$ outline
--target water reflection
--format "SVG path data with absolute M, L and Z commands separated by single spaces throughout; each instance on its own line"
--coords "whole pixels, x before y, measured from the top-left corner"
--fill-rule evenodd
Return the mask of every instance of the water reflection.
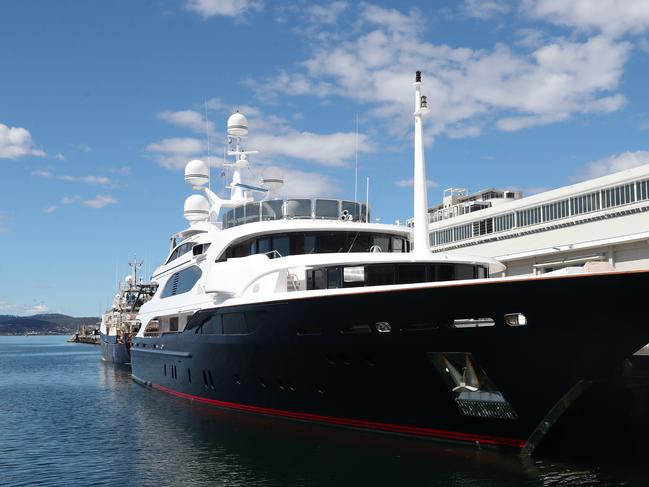
M 30 342 L 31 338 L 21 337 L 23 341 L 56 355 L 33 355 L 34 347 L 23 347 L 24 355 L 16 354 L 15 343 L 0 337 L 0 389 L 4 396 L 0 404 L 0 484 L 17 485 L 223 485 L 231 486 L 402 485 L 504 486 L 649 485 L 649 473 L 644 466 L 625 467 L 527 458 L 491 450 L 480 450 L 407 438 L 314 425 L 212 409 L 139 386 L 130 379 L 130 367 L 101 362 L 98 347 L 63 344 L 64 337 L 48 337 Z

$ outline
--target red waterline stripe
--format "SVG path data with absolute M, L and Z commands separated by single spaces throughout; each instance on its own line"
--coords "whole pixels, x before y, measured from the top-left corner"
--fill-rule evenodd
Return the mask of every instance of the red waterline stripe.
M 520 448 L 524 447 L 526 441 L 502 437 L 478 435 L 451 431 L 401 425 L 390 424 L 345 418 L 326 416 L 308 413 L 288 411 L 229 402 L 206 398 L 181 392 L 156 384 L 152 384 L 152 388 L 183 398 L 220 407 L 267 415 L 346 426 L 430 437 L 505 446 Z

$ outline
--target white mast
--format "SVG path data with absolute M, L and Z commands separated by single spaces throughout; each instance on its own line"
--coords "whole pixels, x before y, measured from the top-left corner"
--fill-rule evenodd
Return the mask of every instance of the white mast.
M 417 70 L 415 85 L 415 102 L 414 121 L 415 125 L 414 146 L 414 206 L 413 210 L 414 222 L 414 252 L 418 254 L 425 254 L 430 253 L 428 229 L 428 216 L 427 185 L 424 148 L 423 139 L 423 114 L 428 111 L 427 102 L 426 97 L 421 95 L 421 72 Z

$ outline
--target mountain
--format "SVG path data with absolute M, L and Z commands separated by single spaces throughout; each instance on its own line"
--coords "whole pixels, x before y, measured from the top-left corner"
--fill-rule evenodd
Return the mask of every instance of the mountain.
M 59 314 L 37 314 L 39 315 L 27 316 L 0 315 L 0 335 L 50 334 L 72 334 L 77 332 L 81 326 L 95 328 L 100 319 L 99 317 L 75 317 Z

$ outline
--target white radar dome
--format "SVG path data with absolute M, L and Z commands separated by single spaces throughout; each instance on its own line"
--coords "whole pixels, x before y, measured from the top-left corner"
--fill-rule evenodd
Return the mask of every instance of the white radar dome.
M 199 187 L 203 186 L 209 182 L 209 167 L 204 161 L 196 159 L 190 161 L 185 168 L 185 182 L 194 187 Z
M 248 123 L 247 119 L 244 115 L 237 111 L 228 118 L 227 127 L 227 135 L 235 137 L 244 137 L 248 135 Z
M 263 171 L 261 181 L 262 185 L 268 188 L 269 192 L 277 192 L 284 184 L 284 178 L 281 170 L 276 167 L 272 166 L 267 168 Z
M 184 217 L 190 222 L 206 221 L 209 217 L 209 204 L 207 198 L 201 195 L 195 194 L 190 196 L 185 200 L 184 207 Z
M 126 277 L 125 275 L 124 282 L 127 284 L 131 284 L 133 280 L 133 277 L 131 275 L 127 275 Z

